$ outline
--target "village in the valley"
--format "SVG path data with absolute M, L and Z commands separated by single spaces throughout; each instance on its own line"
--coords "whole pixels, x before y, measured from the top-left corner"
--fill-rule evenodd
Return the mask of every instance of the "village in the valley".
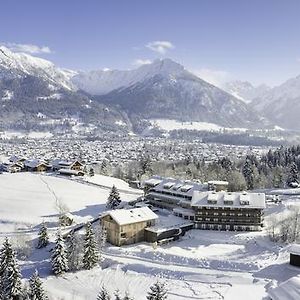
M 299 221 L 300 212 L 298 208 L 300 193 L 295 177 L 289 188 L 248 188 L 239 183 L 240 176 L 234 180 L 227 174 L 213 172 L 205 174 L 205 182 L 193 175 L 196 156 L 204 169 L 211 164 L 228 164 L 226 157 L 247 158 L 242 171 L 247 180 L 247 159 L 255 155 L 263 160 L 268 151 L 258 147 L 234 147 L 201 143 L 195 144 L 183 143 L 184 147 L 170 141 L 154 144 L 149 139 L 118 142 L 96 142 L 45 140 L 28 140 L 21 142 L 3 141 L 0 156 L 0 195 L 1 199 L 0 220 L 0 235 L 4 247 L 12 247 L 18 258 L 22 275 L 27 279 L 37 270 L 51 299 L 95 299 L 99 293 L 126 295 L 135 299 L 144 299 L 148 290 L 165 287 L 170 299 L 232 299 L 245 290 L 255 296 L 273 300 L 286 299 L 296 286 L 300 268 Z M 169 165 L 159 174 L 154 174 L 155 162 L 165 158 L 155 158 L 155 148 L 162 155 L 162 149 L 176 155 L 169 160 L 183 160 L 186 165 L 185 172 L 181 172 L 182 166 Z M 176 167 L 181 171 L 176 174 Z

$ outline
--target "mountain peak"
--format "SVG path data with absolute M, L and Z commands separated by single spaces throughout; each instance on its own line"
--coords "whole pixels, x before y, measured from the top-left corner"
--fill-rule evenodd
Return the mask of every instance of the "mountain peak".
M 159 74 L 163 75 L 167 75 L 172 74 L 170 75 L 175 75 L 184 71 L 185 69 L 183 66 L 169 58 L 166 58 L 162 59 L 158 59 L 154 60 L 151 64 L 144 65 L 137 69 L 138 70 L 146 70 L 148 71 L 150 75 Z

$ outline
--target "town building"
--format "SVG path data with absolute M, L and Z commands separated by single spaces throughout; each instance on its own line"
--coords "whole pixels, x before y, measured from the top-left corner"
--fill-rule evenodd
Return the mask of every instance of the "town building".
M 207 190 L 208 187 L 207 184 L 203 184 L 186 180 L 184 181 L 171 178 L 165 178 L 157 176 L 153 176 L 153 177 L 143 182 L 144 189 L 145 195 L 145 199 L 150 203 L 155 206 L 163 208 L 172 209 L 178 207 L 186 208 L 190 208 L 193 192 L 196 191 Z
M 206 191 L 208 192 L 195 191 L 190 205 L 195 212 L 194 223 L 195 221 L 195 228 L 203 229 L 226 230 L 256 231 L 261 229 L 263 225 L 265 202 L 265 193 L 256 193 L 238 192 L 232 193 L 228 192 L 224 192 Z
M 26 160 L 24 163 L 24 169 L 25 171 L 36 172 L 45 172 L 49 170 L 50 170 L 51 166 L 46 163 L 42 161 L 36 160 Z
M 290 254 L 290 264 L 294 266 L 300 267 L 300 244 L 295 244 L 291 246 L 289 250 Z
M 112 244 L 118 246 L 132 244 L 144 241 L 146 240 L 145 231 L 146 228 L 155 225 L 155 221 L 159 217 L 147 207 L 140 207 L 142 208 L 122 209 L 118 209 L 109 211 L 100 217 L 100 221 L 102 226 L 106 229 L 107 233 L 107 241 Z
M 57 159 L 52 161 L 52 169 L 55 171 L 57 171 L 61 169 L 68 169 L 78 171 L 82 171 L 84 168 L 84 164 L 78 160 L 73 161 L 69 161 L 59 160 Z

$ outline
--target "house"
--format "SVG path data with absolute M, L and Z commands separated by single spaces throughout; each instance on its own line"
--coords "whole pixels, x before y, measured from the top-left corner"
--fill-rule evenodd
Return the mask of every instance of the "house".
M 1 171 L 12 173 L 21 172 L 23 170 L 24 166 L 22 163 L 5 163 L 1 164 L 1 168 L 0 166 Z
M 172 209 L 178 207 L 186 208 L 190 208 L 190 206 L 194 190 L 195 191 L 202 191 L 207 190 L 207 184 L 203 184 L 186 180 L 184 181 L 171 178 L 165 178 L 157 176 L 153 176 L 153 177 L 143 182 L 144 189 L 145 195 L 145 199 L 153 205 L 159 207 L 163 208 Z
M 275 288 L 269 288 L 268 293 L 269 299 L 274 300 L 296 300 L 300 299 L 300 275 L 293 277 L 282 283 L 277 287 Z
M 294 266 L 300 267 L 300 244 L 295 244 L 291 246 L 289 250 L 290 254 L 290 264 Z
M 24 167 L 26 171 L 37 172 L 44 172 L 48 171 L 51 167 L 51 166 L 42 161 L 36 160 L 26 160 L 24 163 Z
M 195 228 L 204 229 L 225 230 L 252 231 L 261 230 L 263 223 L 263 218 L 265 206 L 265 193 L 257 193 L 237 192 L 233 193 L 227 192 L 222 192 L 208 191 L 204 192 L 198 191 L 194 191 L 193 197 L 190 205 L 195 212 Z
M 78 171 L 82 171 L 85 165 L 78 160 L 73 161 L 69 161 L 57 160 L 57 159 L 52 161 L 52 167 L 54 171 L 57 171 L 61 169 L 69 169 Z
M 124 209 L 118 209 L 110 211 L 106 213 L 100 217 L 101 225 L 106 229 L 107 233 L 107 241 L 112 244 L 118 246 L 132 244 L 140 242 L 145 241 L 145 228 L 155 225 L 155 220 L 159 217 L 147 207 L 140 207 L 142 208 Z

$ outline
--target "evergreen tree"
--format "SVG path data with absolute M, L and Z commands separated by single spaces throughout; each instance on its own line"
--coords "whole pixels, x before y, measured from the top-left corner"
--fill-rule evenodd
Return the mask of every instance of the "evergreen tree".
M 111 298 L 108 293 L 108 292 L 103 285 L 97 297 L 97 300 L 110 300 Z
M 90 168 L 89 173 L 90 178 L 91 177 L 95 175 L 94 169 L 92 168 Z
M 83 265 L 85 269 L 92 269 L 97 263 L 99 259 L 99 254 L 97 250 L 97 245 L 95 240 L 95 236 L 92 228 L 91 223 L 87 223 L 86 227 L 86 231 L 84 241 L 84 250 L 83 261 Z
M 147 300 L 166 300 L 167 298 L 167 290 L 165 284 L 166 283 L 156 282 L 150 287 L 150 291 L 149 291 L 147 296 Z
M 253 189 L 254 185 L 254 174 L 253 165 L 250 159 L 246 159 L 246 160 L 243 166 L 242 172 L 246 182 L 248 190 L 249 189 Z
M 49 240 L 47 228 L 45 224 L 46 223 L 42 223 L 42 225 L 39 231 L 38 236 L 38 242 L 37 247 L 38 249 L 46 247 L 49 243 Z
M 110 192 L 107 202 L 106 207 L 109 209 L 115 209 L 121 202 L 120 196 L 119 192 L 115 186 L 114 184 Z
M 290 167 L 289 174 L 287 180 L 287 185 L 291 187 L 292 187 L 293 183 L 299 183 L 299 179 L 298 168 L 296 164 L 294 163 L 292 163 Z
M 4 242 L 3 246 L 0 252 L 0 291 L 1 289 L 3 299 L 12 300 L 20 298 L 22 294 L 22 288 L 21 275 L 18 264 L 16 260 L 15 254 L 10 243 L 7 237 Z
M 65 247 L 63 238 L 60 232 L 61 231 L 58 231 L 56 240 L 55 245 L 51 259 L 52 266 L 52 270 L 55 275 L 60 275 L 68 271 L 68 267 L 67 254 Z
M 37 270 L 36 270 L 30 279 L 29 284 L 29 299 L 34 300 L 47 300 L 48 298 L 43 288 L 42 282 L 40 278 Z
M 68 264 L 69 270 L 74 271 L 78 269 L 79 265 L 80 246 L 80 242 L 76 235 L 74 231 L 72 230 L 68 237 L 67 242 L 67 252 Z
M 120 292 L 121 291 L 117 290 L 114 292 L 115 300 L 122 300 L 121 297 Z
M 108 167 L 108 164 L 106 159 L 104 159 L 101 164 L 100 169 L 100 173 L 103 175 L 107 175 L 108 173 L 108 169 L 107 171 Z
M 125 295 L 123 299 L 124 300 L 134 300 L 134 298 L 130 297 L 129 293 L 128 293 L 126 290 Z

